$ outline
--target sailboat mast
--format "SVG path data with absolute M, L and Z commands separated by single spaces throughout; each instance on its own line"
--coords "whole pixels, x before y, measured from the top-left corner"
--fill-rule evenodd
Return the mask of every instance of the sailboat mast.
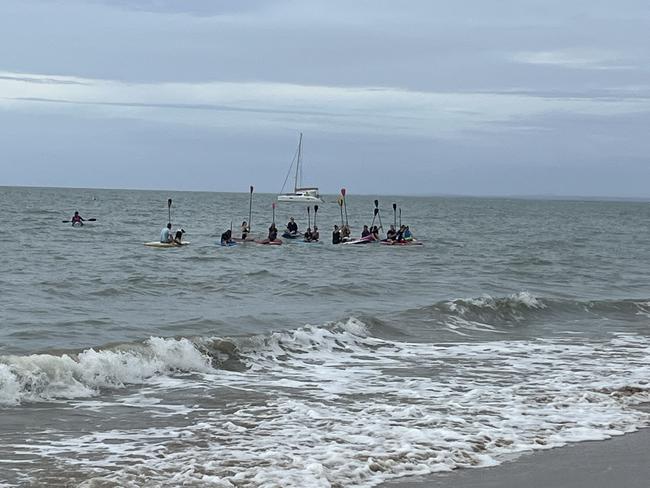
M 301 160 L 302 142 L 302 137 L 303 135 L 301 131 L 299 140 L 298 153 L 296 166 L 296 170 L 294 182 L 294 192 L 295 192 L 299 189 L 298 182 Z

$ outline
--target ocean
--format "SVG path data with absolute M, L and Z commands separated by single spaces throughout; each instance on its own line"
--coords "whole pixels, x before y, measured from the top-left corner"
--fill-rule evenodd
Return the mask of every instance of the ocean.
M 650 400 L 650 202 L 370 196 L 348 196 L 348 218 L 355 234 L 373 219 L 374 199 L 378 199 L 383 228 L 394 222 L 393 201 L 423 246 L 331 245 L 331 226 L 342 221 L 335 195 L 318 206 L 317 221 L 324 243 L 285 242 L 283 246 L 240 245 L 228 248 L 217 245 L 221 232 L 248 219 L 249 193 L 0 188 L 2 214 L 0 291 L 0 486 L 159 487 L 370 487 L 401 477 L 499 464 L 521 453 L 621 435 L 650 425 L 650 414 L 636 407 Z M 185 229 L 189 246 L 171 249 L 147 248 L 142 243 L 156 240 L 167 221 L 167 198 L 173 198 L 172 223 Z M 272 218 L 273 195 L 253 194 L 253 234 L 263 237 Z M 293 215 L 303 230 L 307 225 L 306 204 L 279 204 L 274 215 L 280 227 Z M 62 222 L 76 211 L 96 220 L 78 229 Z

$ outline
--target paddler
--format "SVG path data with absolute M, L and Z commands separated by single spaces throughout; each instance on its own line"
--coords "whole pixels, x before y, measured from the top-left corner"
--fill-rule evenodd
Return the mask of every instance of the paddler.
M 274 222 L 273 222 L 269 228 L 268 240 L 271 242 L 276 241 L 277 239 L 277 229 Z
M 351 235 L 350 228 L 347 224 L 343 224 L 341 230 L 341 242 L 343 242 L 349 240 Z
M 368 225 L 364 225 L 362 230 L 361 237 L 361 238 L 365 238 L 371 235 L 371 233 L 368 227 Z
M 318 227 L 314 225 L 314 229 L 311 235 L 311 241 L 314 242 L 318 242 L 320 237 L 319 234 Z
M 340 244 L 342 241 L 341 235 L 341 231 L 339 229 L 338 225 L 334 225 L 334 229 L 332 233 L 332 244 Z
M 313 237 L 312 231 L 310 227 L 309 226 L 303 235 L 304 239 L 304 242 L 311 242 L 313 239 L 312 235 Z
M 248 233 L 249 235 L 250 229 L 250 228 L 246 221 L 243 221 L 241 227 L 241 238 L 242 240 L 246 240 Z
M 298 234 L 298 226 L 293 217 L 290 217 L 290 219 L 286 226 L 288 234 L 294 235 L 294 236 Z
M 173 224 L 169 223 L 161 230 L 160 241 L 162 243 L 170 243 L 174 240 L 173 239 L 171 231 L 172 225 Z
M 414 239 L 414 238 L 409 228 L 409 226 L 406 226 L 403 235 L 403 237 L 405 241 L 413 241 Z
M 185 232 L 184 229 L 180 228 L 182 229 L 176 231 L 174 237 L 173 242 L 178 245 L 182 245 L 182 237 Z
M 71 220 L 73 226 L 77 224 L 81 226 L 83 226 L 84 219 L 81 217 L 78 211 L 75 211 L 73 216 Z
M 394 225 L 391 224 L 389 230 L 387 231 L 386 238 L 387 241 L 391 241 L 395 240 L 397 236 L 397 232 Z
M 220 242 L 222 246 L 226 246 L 234 242 L 232 239 L 232 232 L 229 228 L 228 230 L 223 233 L 222 233 Z

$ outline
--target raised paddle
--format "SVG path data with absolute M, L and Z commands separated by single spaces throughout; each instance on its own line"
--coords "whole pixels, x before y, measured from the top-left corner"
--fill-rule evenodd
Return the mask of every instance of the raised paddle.
M 310 211 L 310 206 L 307 207 L 308 219 L 308 227 L 310 230 L 311 226 Z
M 345 225 L 344 224 L 343 215 L 343 199 L 340 195 L 338 198 L 338 203 L 340 208 L 341 220 L 341 226 Z
M 172 200 L 170 197 L 167 202 L 168 206 L 168 223 L 171 224 L 171 212 Z
M 376 218 L 379 212 L 378 208 L 375 208 L 374 211 L 374 213 L 371 225 L 371 230 L 374 225 L 375 218 Z
M 93 222 L 97 220 L 96 218 L 90 218 L 88 219 L 84 219 L 84 221 L 88 221 Z M 72 221 L 70 220 L 62 220 L 63 223 L 69 223 Z
M 252 218 L 252 199 L 254 188 L 251 184 L 250 189 L 249 208 L 249 212 L 248 227 L 249 233 L 252 226 L 251 220 Z
M 345 213 L 345 225 L 348 226 L 348 221 L 347 206 L 345 198 L 346 194 L 346 189 L 344 188 L 341 189 L 341 194 L 343 198 L 343 206 Z
M 272 204 L 272 224 L 275 225 L 275 211 L 276 205 L 274 201 Z
M 316 220 L 318 208 L 319 208 L 318 205 L 314 205 L 314 227 L 316 227 Z
M 383 227 L 380 214 L 379 211 L 379 207 L 378 209 L 379 204 L 378 200 L 374 200 L 375 208 L 376 211 L 375 214 L 378 218 L 379 219 L 380 229 L 383 229 Z
M 397 212 L 397 205 L 398 204 L 394 203 L 392 205 L 394 213 L 394 227 L 398 226 L 397 225 L 397 215 L 396 210 Z
M 400 229 L 402 225 L 401 210 L 401 206 L 399 209 L 399 219 Z

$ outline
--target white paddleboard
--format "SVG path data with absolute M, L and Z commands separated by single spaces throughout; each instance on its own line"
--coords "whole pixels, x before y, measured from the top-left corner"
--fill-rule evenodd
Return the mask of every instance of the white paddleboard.
M 145 246 L 159 248 L 175 248 L 188 245 L 190 244 L 190 241 L 184 241 L 180 244 L 174 243 L 165 243 L 154 241 L 152 242 L 148 242 L 144 243 Z

